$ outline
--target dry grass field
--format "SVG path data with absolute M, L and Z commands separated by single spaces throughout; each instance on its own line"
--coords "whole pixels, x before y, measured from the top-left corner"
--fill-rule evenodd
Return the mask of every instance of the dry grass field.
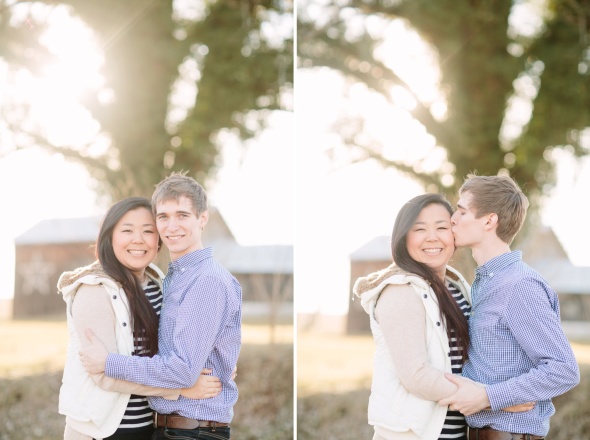
M 342 336 L 312 333 L 299 333 L 297 339 L 297 440 L 368 440 L 372 438 L 373 429 L 367 423 L 367 407 L 372 375 L 372 359 L 374 344 L 371 336 Z M 581 368 L 582 376 L 580 385 L 564 395 L 553 400 L 558 412 L 551 418 L 551 428 L 548 440 L 590 440 L 590 343 L 582 342 L 572 344 Z
M 60 320 L 39 321 L 0 321 L 0 407 L 0 440 L 42 439 L 55 440 L 63 438 L 64 417 L 57 413 L 57 402 L 68 337 L 65 322 Z M 238 365 L 239 374 L 237 380 L 240 391 L 240 397 L 235 408 L 235 416 L 232 426 L 232 437 L 244 440 L 293 440 L 293 327 L 288 325 L 279 326 L 275 333 L 275 345 L 269 345 L 270 335 L 268 325 L 243 325 L 244 342 Z

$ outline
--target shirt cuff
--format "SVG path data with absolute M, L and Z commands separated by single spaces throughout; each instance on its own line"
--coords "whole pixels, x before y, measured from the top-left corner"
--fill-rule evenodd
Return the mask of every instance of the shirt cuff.
M 485 389 L 489 399 L 491 408 L 493 411 L 497 411 L 507 407 L 515 405 L 513 397 L 511 393 L 510 386 L 505 382 L 501 382 L 496 384 L 490 385 L 486 385 Z
M 128 357 L 119 354 L 113 353 L 108 353 L 105 366 L 105 375 L 116 379 L 127 380 L 125 373 L 125 369 L 126 363 Z

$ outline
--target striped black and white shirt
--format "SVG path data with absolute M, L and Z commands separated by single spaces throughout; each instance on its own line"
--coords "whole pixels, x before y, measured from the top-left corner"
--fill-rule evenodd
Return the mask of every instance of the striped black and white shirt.
M 152 416 L 153 412 L 148 403 L 147 397 L 132 394 L 120 425 L 115 434 L 129 433 L 143 431 L 152 424 Z M 162 304 L 163 298 L 161 289 L 154 281 L 150 280 L 144 288 L 145 294 L 154 308 L 159 317 Z M 140 355 L 145 354 L 145 348 L 143 344 L 144 339 L 139 335 L 134 335 L 134 350 L 133 355 Z
M 466 424 L 464 416 L 460 412 L 448 410 L 439 439 L 466 439 Z M 453 374 L 461 374 L 462 368 L 461 358 L 458 343 L 453 331 L 449 341 L 451 356 L 451 365 Z M 447 287 L 457 303 L 468 320 L 471 310 L 471 306 L 463 295 L 454 285 L 449 282 Z

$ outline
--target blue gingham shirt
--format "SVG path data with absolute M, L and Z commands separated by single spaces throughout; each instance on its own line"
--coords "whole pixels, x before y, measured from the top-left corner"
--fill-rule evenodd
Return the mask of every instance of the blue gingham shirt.
M 537 272 L 524 263 L 520 251 L 514 251 L 496 257 L 476 269 L 476 277 L 472 286 L 472 315 L 469 321 L 470 342 L 469 359 L 463 367 L 463 376 L 484 384 L 492 407 L 465 418 L 471 427 L 490 426 L 496 430 L 545 436 L 549 429 L 549 418 L 555 411 L 551 398 L 564 393 L 578 384 L 580 378 L 578 366 L 570 345 L 561 328 L 557 295 Z M 531 411 L 516 413 L 501 411 L 502 408 L 527 402 L 536 402 L 535 408 Z
M 181 397 L 177 400 L 167 400 L 161 397 L 149 397 L 150 406 L 159 413 L 168 414 L 175 412 L 185 417 L 229 423 L 233 416 L 233 407 L 238 397 L 237 386 L 231 378 L 232 371 L 237 362 L 241 344 L 241 305 L 242 295 L 240 286 L 236 279 L 214 259 L 212 249 L 206 248 L 189 253 L 170 263 L 163 287 L 163 303 L 160 317 L 158 354 L 152 357 L 126 356 L 110 353 L 107 358 L 105 372 L 107 376 L 155 387 L 184 388 L 192 386 L 198 378 L 203 368 L 211 368 L 214 375 L 220 377 L 223 390 L 217 397 L 197 400 Z

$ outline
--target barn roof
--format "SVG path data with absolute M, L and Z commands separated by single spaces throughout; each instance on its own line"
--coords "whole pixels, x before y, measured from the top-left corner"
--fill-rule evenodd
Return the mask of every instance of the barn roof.
M 245 273 L 251 274 L 254 273 L 272 273 L 293 274 L 293 246 L 289 245 L 242 246 L 234 242 L 228 241 L 218 241 L 212 243 L 215 258 L 232 273 L 236 274 Z
M 590 294 L 590 267 L 582 267 L 573 265 L 570 260 L 562 244 L 551 227 L 539 225 L 528 233 L 525 238 L 516 248 L 523 250 L 523 260 L 540 273 L 554 290 L 559 293 L 584 294 Z
M 578 294 L 590 294 L 590 267 L 585 267 L 575 266 L 567 259 L 546 260 L 535 262 L 530 264 L 534 269 L 538 271 L 554 290 L 559 293 Z
M 350 254 L 350 261 L 392 261 L 390 244 L 391 238 L 388 236 L 379 236 L 374 238 Z
M 552 228 L 544 225 L 538 225 L 527 232 L 523 240 L 517 243 L 516 248 L 523 251 L 523 259 L 528 262 L 547 260 L 568 260 L 569 258 L 561 242 Z
M 215 257 L 232 273 L 276 273 L 293 274 L 293 245 L 242 246 L 237 243 L 218 210 L 212 208 L 210 217 L 209 226 L 204 233 L 204 242 L 205 246 L 213 245 Z M 84 243 L 95 243 L 103 216 L 94 217 L 71 218 L 43 220 L 15 239 L 15 245 L 34 245 Z
M 50 219 L 41 221 L 31 228 L 19 236 L 15 238 L 15 245 L 61 244 L 72 243 L 80 243 L 95 242 L 103 216 L 92 216 L 94 217 Z
M 15 240 L 15 245 L 59 244 L 96 242 L 103 216 L 99 216 L 72 218 L 60 218 L 43 220 L 19 236 Z M 220 213 L 218 209 L 210 207 L 210 214 L 209 223 L 204 235 L 207 239 L 211 240 L 226 239 L 235 241 L 234 237 Z

